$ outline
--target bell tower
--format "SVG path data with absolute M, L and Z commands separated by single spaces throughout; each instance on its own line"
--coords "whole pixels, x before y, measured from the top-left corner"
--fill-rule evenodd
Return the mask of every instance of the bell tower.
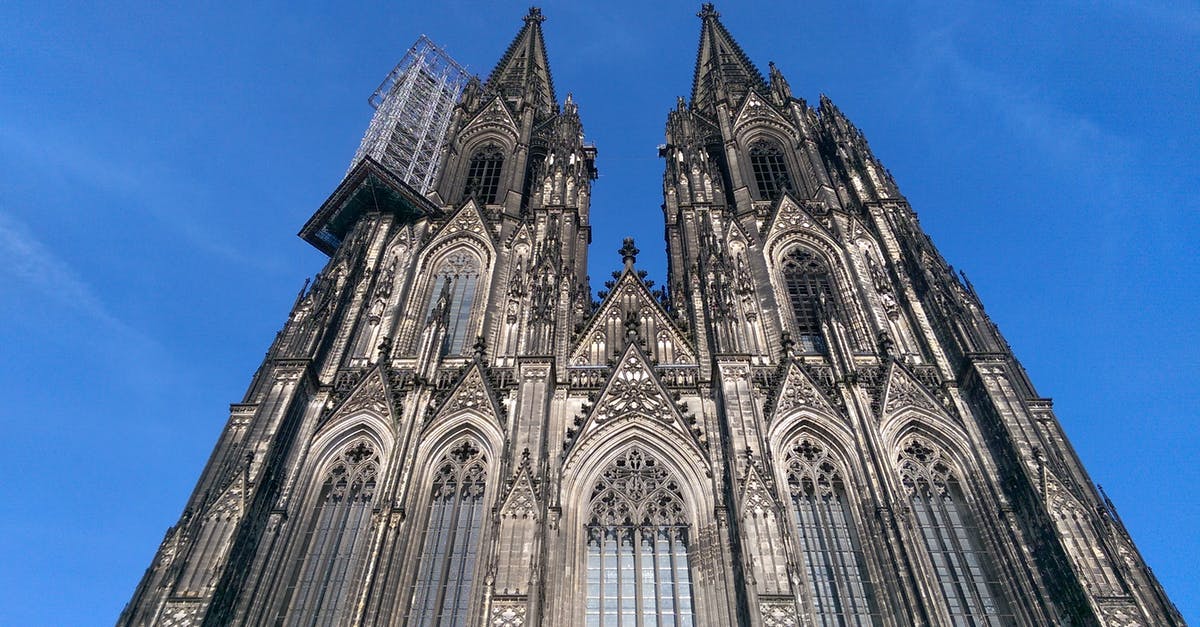
M 733 552 L 741 557 L 740 599 L 749 624 L 1126 625 L 1183 623 L 1134 548 L 1111 504 L 1088 478 L 1054 417 L 1050 400 L 1039 396 L 967 280 L 944 261 L 863 135 L 825 95 L 815 108 L 794 96 L 781 70 L 771 63 L 764 78 L 726 29 L 712 4 L 704 4 L 690 102 L 681 98 L 667 117 L 663 183 L 671 308 L 693 329 L 703 378 L 711 377 L 730 501 Z
M 1181 618 L 1138 553 L 1112 505 L 1092 483 L 1062 432 L 1049 400 L 1038 394 L 966 279 L 946 264 L 862 134 L 827 97 L 813 107 L 793 94 L 779 67 L 760 73 L 709 5 L 704 4 L 690 99 L 680 98 L 667 115 L 662 202 L 669 264 L 666 288 L 656 290 L 637 264 L 638 244 L 626 238 L 594 302 L 587 267 L 596 148 L 585 141 L 578 104 L 554 90 L 540 10 L 533 8 L 486 80 L 471 76 L 427 40 L 385 80 L 378 112 L 350 171 L 299 232 L 330 260 L 304 288 L 229 420 L 178 522 L 169 529 L 118 625 L 636 625 L 772 627 L 806 625 L 1183 625 Z

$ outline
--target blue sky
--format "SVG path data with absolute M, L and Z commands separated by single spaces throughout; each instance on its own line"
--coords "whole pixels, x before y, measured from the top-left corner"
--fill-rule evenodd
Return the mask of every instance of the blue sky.
M 5 390 L 0 425 L 0 624 L 111 625 L 181 509 L 228 414 L 227 403 L 238 401 L 305 277 L 321 269 L 324 257 L 293 235 L 338 183 L 369 119 L 368 95 L 416 37 L 425 32 L 473 71 L 486 75 L 519 27 L 526 4 L 489 2 L 387 3 L 349 7 L 315 3 L 105 3 L 82 5 L 18 0 L 0 4 L 0 377 Z M 1196 296 L 1200 117 L 1200 7 L 1194 3 L 1105 1 L 1048 3 L 822 2 L 718 4 L 725 23 L 759 67 L 774 59 L 800 98 L 826 93 L 863 130 L 948 260 L 966 271 L 1043 395 L 1055 398 L 1057 413 L 1094 480 L 1105 486 L 1146 558 L 1187 618 L 1200 621 L 1197 437 L 1200 326 Z M 599 146 L 591 265 L 595 287 L 619 264 L 620 237 L 637 236 L 641 266 L 663 280 L 660 144 L 667 110 L 689 91 L 699 26 L 698 2 L 544 3 L 548 49 L 560 98 L 573 91 L 589 138 Z

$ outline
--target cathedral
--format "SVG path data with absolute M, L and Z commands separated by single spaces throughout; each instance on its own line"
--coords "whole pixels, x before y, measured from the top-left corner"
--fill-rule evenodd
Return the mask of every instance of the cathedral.
M 456 85 L 420 182 L 401 173 L 397 162 L 364 153 L 299 233 L 330 260 L 300 296 L 227 423 L 178 522 L 171 527 L 117 624 L 124 626 L 260 625 L 599 626 L 910 626 L 1183 625 L 1183 620 L 1141 557 L 1109 500 L 1094 486 L 1059 425 L 1049 400 L 1039 396 L 970 285 L 945 262 L 858 128 L 825 96 L 814 106 L 793 95 L 780 69 L 770 64 L 765 76 L 741 49 L 711 4 L 704 4 L 690 97 L 666 111 L 662 205 L 669 262 L 665 287 L 656 290 L 637 265 L 638 247 L 628 238 L 601 287 L 588 279 L 590 197 L 598 160 L 571 95 L 560 101 L 550 70 L 540 9 L 532 9 L 487 79 L 465 77 Z

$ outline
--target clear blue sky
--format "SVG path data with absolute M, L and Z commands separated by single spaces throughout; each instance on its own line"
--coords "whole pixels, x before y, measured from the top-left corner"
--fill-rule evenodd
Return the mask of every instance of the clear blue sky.
M 113 2 L 81 4 L 18 0 L 0 3 L 0 429 L 0 624 L 111 625 L 169 527 L 177 519 L 234 401 L 238 401 L 304 279 L 321 268 L 324 257 L 293 235 L 339 182 L 370 117 L 367 96 L 416 37 L 425 32 L 476 73 L 486 74 L 518 30 L 526 5 L 491 2 L 393 2 L 350 8 L 303 1 L 260 6 Z M 798 95 L 812 102 L 824 91 L 865 133 L 948 260 L 966 271 L 1043 395 L 1055 398 L 1058 415 L 1094 479 L 1106 487 L 1148 561 L 1188 619 L 1200 623 L 1197 420 L 1200 338 L 1197 312 L 1200 156 L 1200 5 L 1159 0 L 994 4 L 794 2 L 718 6 L 724 21 L 760 68 L 774 59 Z M 560 98 L 574 91 L 588 137 L 599 146 L 591 265 L 595 288 L 620 262 L 615 252 L 626 233 L 638 237 L 642 266 L 662 281 L 661 164 L 656 155 L 668 109 L 689 91 L 699 29 L 698 2 L 544 3 L 548 49 Z

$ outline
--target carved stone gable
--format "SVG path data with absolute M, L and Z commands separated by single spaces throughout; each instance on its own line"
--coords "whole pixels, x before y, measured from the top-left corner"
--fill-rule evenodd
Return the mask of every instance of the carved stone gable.
M 384 417 L 392 417 L 388 396 L 388 386 L 379 369 L 375 368 L 368 372 L 346 396 L 344 400 L 335 409 L 330 420 L 364 411 L 369 411 Z
M 514 139 L 518 138 L 518 126 L 514 120 L 511 113 L 500 98 L 496 97 L 483 107 L 463 128 L 462 134 L 464 138 L 487 130 L 500 131 L 505 135 Z
M 745 514 L 758 516 L 760 517 L 775 512 L 777 508 L 776 503 L 768 486 L 755 465 L 751 464 L 747 469 L 743 482 L 742 491 L 742 509 Z
M 500 511 L 503 518 L 538 518 L 537 498 L 532 480 L 527 469 L 522 467 L 515 479 L 513 484 L 505 498 Z
M 809 408 L 822 412 L 837 415 L 836 411 L 817 385 L 805 371 L 793 361 L 788 367 L 786 375 L 780 387 L 779 392 L 769 419 L 773 420 L 777 417 L 799 408 Z
M 596 421 L 601 422 L 623 414 L 634 413 L 670 422 L 673 412 L 670 402 L 656 381 L 648 364 L 635 351 L 629 350 L 617 368 L 611 381 L 601 400 L 597 405 L 593 414 Z
M 785 194 L 780 200 L 768 226 L 764 230 L 767 234 L 765 238 L 769 241 L 786 233 L 794 231 L 811 231 L 818 232 L 826 236 L 830 235 L 824 225 L 813 217 L 812 213 L 804 208 L 789 195 Z
M 442 237 L 460 235 L 469 233 L 490 240 L 491 232 L 485 225 L 484 219 L 475 200 L 471 199 L 460 208 L 443 226 L 440 233 Z
M 887 384 L 884 399 L 882 406 L 884 415 L 892 415 L 902 409 L 909 408 L 920 409 L 940 414 L 945 412 L 936 401 L 931 393 L 919 382 L 898 365 L 893 365 Z
M 463 410 L 475 410 L 485 414 L 495 414 L 494 409 L 491 402 L 482 373 L 479 367 L 476 365 L 471 367 L 444 403 L 439 413 L 451 413 Z
M 598 345 L 605 345 L 609 350 L 625 346 L 628 329 L 627 321 L 633 322 L 649 353 L 661 364 L 691 365 L 696 363 L 695 352 L 683 334 L 662 308 L 634 271 L 628 269 L 620 277 L 581 333 L 571 353 L 570 363 L 574 365 L 603 365 L 611 354 L 602 356 L 594 348 Z
M 781 115 L 775 109 L 768 101 L 751 90 L 741 106 L 734 123 L 735 130 L 739 130 L 744 127 L 765 123 L 773 127 L 785 130 L 791 130 L 791 124 Z

